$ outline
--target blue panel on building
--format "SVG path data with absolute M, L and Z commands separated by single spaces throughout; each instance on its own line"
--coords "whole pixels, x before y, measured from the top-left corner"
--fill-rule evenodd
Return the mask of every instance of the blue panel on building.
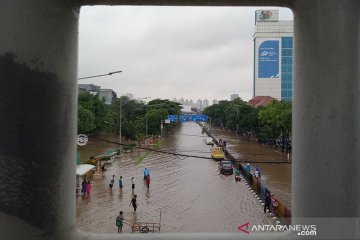
M 258 77 L 261 78 L 279 78 L 279 41 L 277 40 L 268 40 L 261 43 L 258 50 L 258 56 L 259 66 Z

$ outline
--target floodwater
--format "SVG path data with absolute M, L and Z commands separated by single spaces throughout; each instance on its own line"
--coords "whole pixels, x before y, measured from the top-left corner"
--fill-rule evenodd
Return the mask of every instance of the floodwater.
M 135 222 L 159 222 L 161 213 L 161 232 L 176 233 L 223 232 L 239 232 L 237 227 L 248 222 L 252 224 L 273 224 L 272 220 L 263 213 L 263 208 L 258 202 L 250 191 L 245 186 L 244 181 L 235 182 L 233 175 L 228 176 L 220 175 L 217 170 L 217 162 L 210 159 L 177 156 L 153 152 L 149 153 L 144 150 L 138 150 L 131 153 L 124 153 L 122 157 L 107 167 L 107 171 L 103 172 L 103 179 L 92 181 L 92 191 L 89 197 L 79 196 L 76 200 L 76 220 L 77 228 L 83 231 L 94 233 L 118 233 L 115 224 L 115 219 L 119 211 L 123 211 L 125 219 Z M 167 134 L 161 150 L 195 156 L 210 157 L 210 147 L 204 143 L 205 135 L 197 124 L 188 121 Z M 135 177 L 136 185 L 134 192 L 137 196 L 138 208 L 136 214 L 129 205 L 132 196 L 131 183 L 131 177 Z M 112 190 L 108 184 L 113 174 L 119 179 L 120 174 L 123 178 L 124 187 L 121 192 L 116 181 Z M 149 191 L 144 184 L 143 175 L 144 167 L 150 168 L 151 182 Z M 91 142 L 88 147 L 89 151 L 96 151 L 90 145 L 96 145 L 100 149 L 115 148 L 108 143 Z M 86 149 L 82 148 L 81 155 L 97 155 L 100 153 L 86 153 Z M 129 225 L 124 225 L 123 232 L 130 233 L 131 229 Z M 268 174 L 264 167 L 265 177 L 270 178 Z M 227 139 L 229 148 L 232 143 Z
M 247 137 L 239 136 L 232 132 L 228 132 L 220 128 L 212 128 L 211 131 L 216 140 L 220 138 L 227 141 L 227 150 L 237 159 L 244 161 L 242 164 L 250 163 L 252 173 L 258 166 L 261 171 L 261 180 L 270 191 L 273 194 L 286 206 L 291 210 L 291 174 L 292 170 L 291 163 L 291 157 L 286 154 L 279 152 L 267 145 L 260 145 L 253 139 L 249 140 Z M 268 163 L 256 163 L 256 161 L 268 161 Z M 284 163 L 277 163 L 281 161 Z

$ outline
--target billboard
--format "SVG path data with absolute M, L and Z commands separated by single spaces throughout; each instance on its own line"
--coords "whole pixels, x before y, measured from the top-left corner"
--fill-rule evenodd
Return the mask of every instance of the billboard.
M 260 45 L 258 49 L 258 78 L 279 78 L 279 40 L 264 40 Z
M 256 18 L 256 22 L 273 22 L 278 21 L 279 17 L 279 11 L 274 9 L 270 10 L 268 9 L 264 9 L 266 10 L 256 10 L 255 14 Z

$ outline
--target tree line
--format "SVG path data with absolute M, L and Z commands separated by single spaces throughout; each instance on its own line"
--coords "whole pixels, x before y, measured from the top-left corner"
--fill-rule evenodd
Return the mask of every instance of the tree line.
M 292 106 L 291 102 L 274 100 L 272 103 L 265 107 L 260 107 L 256 108 L 247 104 L 248 103 L 238 98 L 230 102 L 226 100 L 221 101 L 217 104 L 211 105 L 204 110 L 204 114 L 211 118 L 211 124 L 222 127 L 240 134 L 244 134 L 255 133 L 258 139 L 277 139 L 281 138 L 287 142 L 291 137 L 291 129 Z
M 181 110 L 180 104 L 169 100 L 154 99 L 146 103 L 144 101 L 132 100 L 125 96 L 118 98 L 109 105 L 105 104 L 105 99 L 99 99 L 98 95 L 94 95 L 89 92 L 80 92 L 78 98 L 78 133 L 93 135 L 106 132 L 119 134 L 120 128 L 120 103 L 121 105 L 121 133 L 126 139 L 140 141 L 146 138 L 146 124 L 148 135 L 158 135 L 160 132 L 160 123 L 170 115 L 174 114 L 179 115 Z

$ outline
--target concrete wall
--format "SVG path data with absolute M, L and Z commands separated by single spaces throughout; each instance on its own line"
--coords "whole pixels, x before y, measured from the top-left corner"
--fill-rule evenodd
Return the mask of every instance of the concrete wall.
M 265 5 L 292 6 L 295 16 L 295 63 L 293 127 L 294 131 L 293 182 L 293 210 L 294 222 L 301 223 L 301 218 L 308 218 L 304 223 L 311 224 L 315 218 L 321 218 L 318 224 L 324 224 L 318 229 L 320 237 L 336 239 L 359 239 L 360 192 L 359 113 L 360 96 L 359 81 L 359 18 L 360 0 L 296 0 L 292 1 L 270 0 L 141 0 L 39 0 L 1 0 L 0 5 L 0 76 L 3 86 L 0 96 L 0 126 L 1 130 L 0 159 L 0 239 L 114 239 L 115 235 L 91 235 L 75 231 L 75 171 L 76 147 L 77 35 L 79 5 L 122 5 L 197 5 L 260 6 Z M 248 235 L 234 234 L 207 234 L 189 235 L 155 234 L 122 236 L 127 239 L 247 239 Z M 251 234 L 251 239 L 289 239 L 289 234 Z M 11 95 L 14 91 L 19 93 L 18 99 Z

